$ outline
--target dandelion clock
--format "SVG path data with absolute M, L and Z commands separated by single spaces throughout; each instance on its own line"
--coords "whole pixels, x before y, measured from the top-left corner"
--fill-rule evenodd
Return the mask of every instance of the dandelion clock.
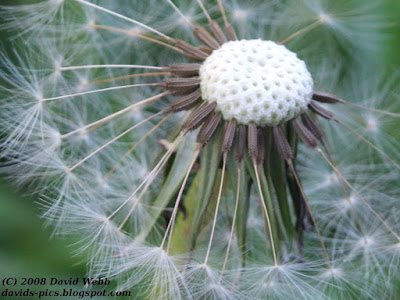
M 0 57 L 1 103 L 1 170 L 11 183 L 35 194 L 43 211 L 43 219 L 57 234 L 72 236 L 86 256 L 88 277 L 114 281 L 120 291 L 132 291 L 131 299 L 394 299 L 399 276 L 400 234 L 400 206 L 399 77 L 382 63 L 380 56 L 393 20 L 382 11 L 383 1 L 247 1 L 225 0 L 170 1 L 47 0 L 0 6 L 1 28 L 9 37 Z

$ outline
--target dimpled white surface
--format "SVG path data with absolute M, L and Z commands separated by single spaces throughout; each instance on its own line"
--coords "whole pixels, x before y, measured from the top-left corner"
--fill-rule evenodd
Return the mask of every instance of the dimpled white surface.
M 297 55 L 283 46 L 271 41 L 255 40 L 228 41 L 218 49 L 213 51 L 200 68 L 201 90 L 203 100 L 217 103 L 216 110 L 221 112 L 224 119 L 229 120 L 235 118 L 240 124 L 248 124 L 252 122 L 259 126 L 274 126 L 291 119 L 307 109 L 307 105 L 310 103 L 313 91 L 313 80 L 303 61 L 299 59 Z

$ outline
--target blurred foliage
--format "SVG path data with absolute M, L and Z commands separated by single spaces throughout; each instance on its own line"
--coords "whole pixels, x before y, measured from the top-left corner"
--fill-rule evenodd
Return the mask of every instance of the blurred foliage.
M 385 58 L 388 65 L 393 67 L 393 71 L 400 72 L 400 0 L 387 0 L 387 13 L 393 17 L 393 26 L 390 31 L 390 36 L 389 40 L 387 44 L 383 49 Z
M 2 184 L 0 189 L 0 279 L 7 277 L 14 277 L 20 279 L 23 277 L 40 278 L 51 278 L 51 277 L 67 279 L 71 277 L 83 277 L 85 274 L 85 265 L 77 263 L 77 261 L 84 261 L 71 255 L 74 248 L 66 245 L 72 244 L 70 240 L 50 239 L 52 233 L 50 228 L 43 229 L 42 221 L 38 216 L 40 213 L 32 197 L 24 197 L 20 194 L 17 194 L 8 187 Z M 23 286 L 17 285 L 13 290 L 29 288 L 32 290 L 38 291 L 51 287 L 47 285 L 43 286 Z M 6 287 L 0 286 L 0 296 Z M 12 299 L 18 299 L 17 296 Z

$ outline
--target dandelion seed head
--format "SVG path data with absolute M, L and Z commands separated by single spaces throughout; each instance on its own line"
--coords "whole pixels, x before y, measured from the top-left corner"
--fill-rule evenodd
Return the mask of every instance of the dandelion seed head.
M 247 17 L 248 15 L 248 11 L 241 9 L 235 9 L 233 12 L 233 16 L 236 20 L 240 21 L 244 21 Z
M 356 205 L 358 201 L 358 199 L 356 195 L 355 196 L 353 192 L 352 195 L 351 193 L 348 199 L 348 202 L 352 205 Z
M 196 299 L 239 299 L 239 294 L 237 288 L 228 280 L 222 276 L 221 272 L 212 268 L 204 263 L 200 264 L 192 263 L 189 269 L 187 274 L 188 284 L 192 296 Z
M 337 267 L 332 267 L 330 268 L 321 274 L 321 277 L 326 279 L 331 278 L 341 278 L 343 274 L 343 270 L 341 268 Z
M 337 183 L 338 182 L 338 178 L 336 173 L 332 172 L 328 172 L 330 173 L 326 174 L 325 183 L 325 185 L 332 185 Z
M 362 248 L 368 248 L 374 245 L 375 243 L 375 241 L 373 237 L 369 236 L 363 236 L 365 237 L 361 238 L 360 239 L 358 242 L 359 247 Z
M 96 21 L 97 20 L 93 17 L 89 18 L 88 18 L 86 23 L 86 27 L 88 30 L 92 30 L 95 29 Z
M 398 242 L 392 246 L 390 247 L 395 251 L 393 252 L 400 253 L 400 242 Z
M 79 92 L 83 90 L 89 85 L 89 81 L 88 78 L 84 77 L 81 77 L 79 81 L 79 85 L 77 87 L 77 91 L 79 91 Z
M 135 120 L 142 120 L 143 118 L 143 111 L 140 107 L 136 107 L 132 109 L 131 109 L 128 114 L 129 116 Z
M 322 23 L 326 23 L 332 25 L 333 21 L 333 19 L 330 15 L 325 13 L 321 13 L 319 16 L 320 18 L 320 20 Z
M 51 145 L 55 148 L 59 148 L 61 144 L 62 140 L 61 138 L 61 134 L 58 129 L 54 128 L 50 128 L 52 129 L 49 129 L 48 137 L 49 135 L 50 145 Z
M 104 190 L 110 190 L 111 188 L 111 187 L 107 181 L 106 181 L 102 178 L 98 178 L 98 183 L 100 187 Z
M 259 216 L 252 215 L 248 217 L 247 222 L 248 226 L 256 228 L 257 227 L 261 224 L 262 224 L 262 221 L 257 217 Z
M 283 46 L 270 41 L 254 40 L 241 40 L 226 43 L 212 53 L 206 60 L 200 69 L 201 89 L 203 99 L 209 102 L 217 102 L 216 110 L 221 112 L 225 120 L 236 119 L 239 123 L 247 125 L 252 121 L 259 126 L 274 125 L 280 124 L 294 117 L 307 110 L 307 106 L 310 102 L 313 90 L 313 81 L 303 61 L 297 58 L 296 54 L 290 51 Z
M 139 26 L 132 26 L 129 30 L 128 28 L 128 32 L 132 33 L 133 34 L 145 34 L 147 31 L 143 28 Z
M 354 207 L 354 203 L 353 198 L 349 197 L 350 198 L 344 198 L 340 200 L 342 201 L 338 201 L 337 207 L 342 214 L 344 214 L 353 209 Z
M 379 130 L 378 120 L 374 117 L 372 116 L 368 116 L 366 119 L 366 129 L 368 132 L 375 133 Z
M 36 98 L 36 99 L 38 103 L 38 104 L 42 105 L 44 100 L 44 99 L 42 95 L 38 95 Z

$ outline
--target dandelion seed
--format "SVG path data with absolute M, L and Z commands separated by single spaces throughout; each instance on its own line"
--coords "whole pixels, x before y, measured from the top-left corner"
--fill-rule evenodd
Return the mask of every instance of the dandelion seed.
M 284 4 L 268 1 L 257 7 L 237 1 L 194 1 L 188 6 L 167 0 L 134 3 L 76 0 L 67 2 L 50 0 L 35 4 L 3 8 L 0 18 L 9 12 L 1 29 L 16 29 L 15 45 L 27 53 L 27 64 L 22 55 L 17 55 L 15 62 L 2 55 L 5 68 L 0 73 L 3 96 L 0 151 L 5 161 L 3 169 L 17 183 L 34 183 L 39 173 L 41 186 L 37 191 L 44 203 L 45 217 L 54 224 L 56 232 L 80 235 L 81 251 L 89 251 L 89 272 L 94 276 L 107 276 L 117 280 L 120 289 L 136 288 L 144 299 L 332 299 L 350 297 L 373 297 L 383 291 L 389 295 L 397 273 L 393 265 L 399 261 L 399 221 L 397 217 L 399 188 L 393 182 L 398 181 L 400 166 L 397 140 L 384 125 L 388 118 L 398 125 L 399 113 L 361 100 L 375 97 L 390 98 L 389 87 L 362 95 L 357 84 L 339 84 L 343 70 L 354 72 L 344 80 L 356 82 L 359 70 L 358 61 L 367 56 L 353 57 L 352 51 L 369 45 L 365 36 L 367 20 L 381 21 L 368 16 L 369 6 L 355 0 L 335 5 L 319 0 Z M 29 33 L 32 44 L 48 53 L 49 67 L 35 67 L 40 54 L 18 43 L 18 37 Z M 61 45 L 51 41 L 61 39 L 75 49 L 86 42 L 87 48 L 57 55 Z M 374 37 L 380 38 L 379 26 L 372 26 Z M 365 78 L 365 84 L 379 86 L 370 78 Z M 76 11 L 83 14 L 81 18 L 73 18 Z M 27 26 L 32 19 L 36 22 L 32 29 Z M 338 48 L 352 54 L 347 58 Z M 317 65 L 312 59 L 319 53 Z

